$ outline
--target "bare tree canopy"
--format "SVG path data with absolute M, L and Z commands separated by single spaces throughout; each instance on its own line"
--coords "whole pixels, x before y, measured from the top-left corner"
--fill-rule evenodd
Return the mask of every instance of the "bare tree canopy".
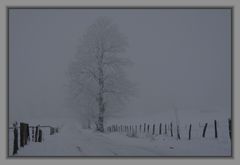
M 79 108 L 82 114 L 89 122 L 92 120 L 96 120 L 97 130 L 103 133 L 104 129 L 104 118 L 106 113 L 113 113 L 115 108 L 125 104 L 124 103 L 134 94 L 134 85 L 127 80 L 124 70 L 124 67 L 131 63 L 128 58 L 121 56 L 126 50 L 127 46 L 128 46 L 127 39 L 118 29 L 117 25 L 115 24 L 109 19 L 105 17 L 101 17 L 96 20 L 96 22 L 91 25 L 81 39 L 76 59 L 70 66 L 70 82 L 71 92 L 74 97 L 74 100 L 79 103 Z

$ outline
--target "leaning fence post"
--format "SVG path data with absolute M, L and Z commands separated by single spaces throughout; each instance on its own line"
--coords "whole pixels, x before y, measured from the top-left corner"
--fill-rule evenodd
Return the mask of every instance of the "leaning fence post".
M 205 125 L 203 131 L 202 137 L 205 138 L 205 135 L 208 123 L 205 123 Z
M 215 132 L 215 138 L 218 138 L 217 129 L 217 122 L 218 121 L 214 120 L 214 124 Z
M 190 123 L 189 130 L 189 140 L 191 140 L 191 129 L 192 125 Z
M 232 137 L 232 126 L 231 119 L 228 119 L 228 124 L 229 134 L 230 140 Z
M 38 140 L 38 134 L 39 128 L 40 127 L 36 126 L 35 135 L 35 142 L 39 141 Z
M 177 125 L 177 137 L 179 141 L 180 139 L 180 134 L 179 125 Z

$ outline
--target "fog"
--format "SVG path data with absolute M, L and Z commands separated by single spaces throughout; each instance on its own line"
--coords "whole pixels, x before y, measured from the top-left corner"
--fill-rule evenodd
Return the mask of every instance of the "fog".
M 231 10 L 225 9 L 129 9 L 10 9 L 9 14 L 9 117 L 10 121 L 32 118 L 61 117 L 74 117 L 76 112 L 70 108 L 67 102 L 68 94 L 68 79 L 67 74 L 69 66 L 74 59 L 81 36 L 89 26 L 100 16 L 106 16 L 112 19 L 118 26 L 120 31 L 128 37 L 129 47 L 126 52 L 134 65 L 126 70 L 130 80 L 137 84 L 137 96 L 131 100 L 124 111 L 124 115 L 163 113 L 175 106 L 182 111 L 218 111 L 230 116 L 231 110 Z

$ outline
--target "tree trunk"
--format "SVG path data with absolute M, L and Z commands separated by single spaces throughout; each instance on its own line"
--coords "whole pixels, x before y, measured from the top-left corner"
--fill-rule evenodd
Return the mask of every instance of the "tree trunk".
M 98 69 L 99 73 L 98 82 L 99 87 L 98 96 L 99 113 L 98 119 L 98 123 L 97 130 L 101 132 L 104 132 L 104 127 L 103 123 L 104 119 L 104 113 L 105 109 L 104 102 L 104 80 L 103 65 L 102 66 L 103 60 L 103 54 L 101 53 L 98 63 Z

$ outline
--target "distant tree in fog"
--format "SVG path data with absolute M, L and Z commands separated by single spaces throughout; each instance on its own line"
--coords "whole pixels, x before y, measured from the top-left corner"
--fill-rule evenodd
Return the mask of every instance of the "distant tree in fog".
M 125 36 L 121 34 L 116 25 L 109 19 L 105 17 L 100 17 L 87 30 L 81 39 L 76 59 L 73 63 L 71 63 L 69 71 L 71 92 L 74 97 L 74 100 L 79 103 L 79 109 L 88 122 L 95 120 L 97 126 L 97 130 L 104 133 L 104 122 L 105 114 L 114 112 L 115 107 L 123 105 L 134 93 L 134 85 L 127 80 L 124 70 L 124 67 L 130 64 L 129 59 L 123 56 L 128 44 Z

